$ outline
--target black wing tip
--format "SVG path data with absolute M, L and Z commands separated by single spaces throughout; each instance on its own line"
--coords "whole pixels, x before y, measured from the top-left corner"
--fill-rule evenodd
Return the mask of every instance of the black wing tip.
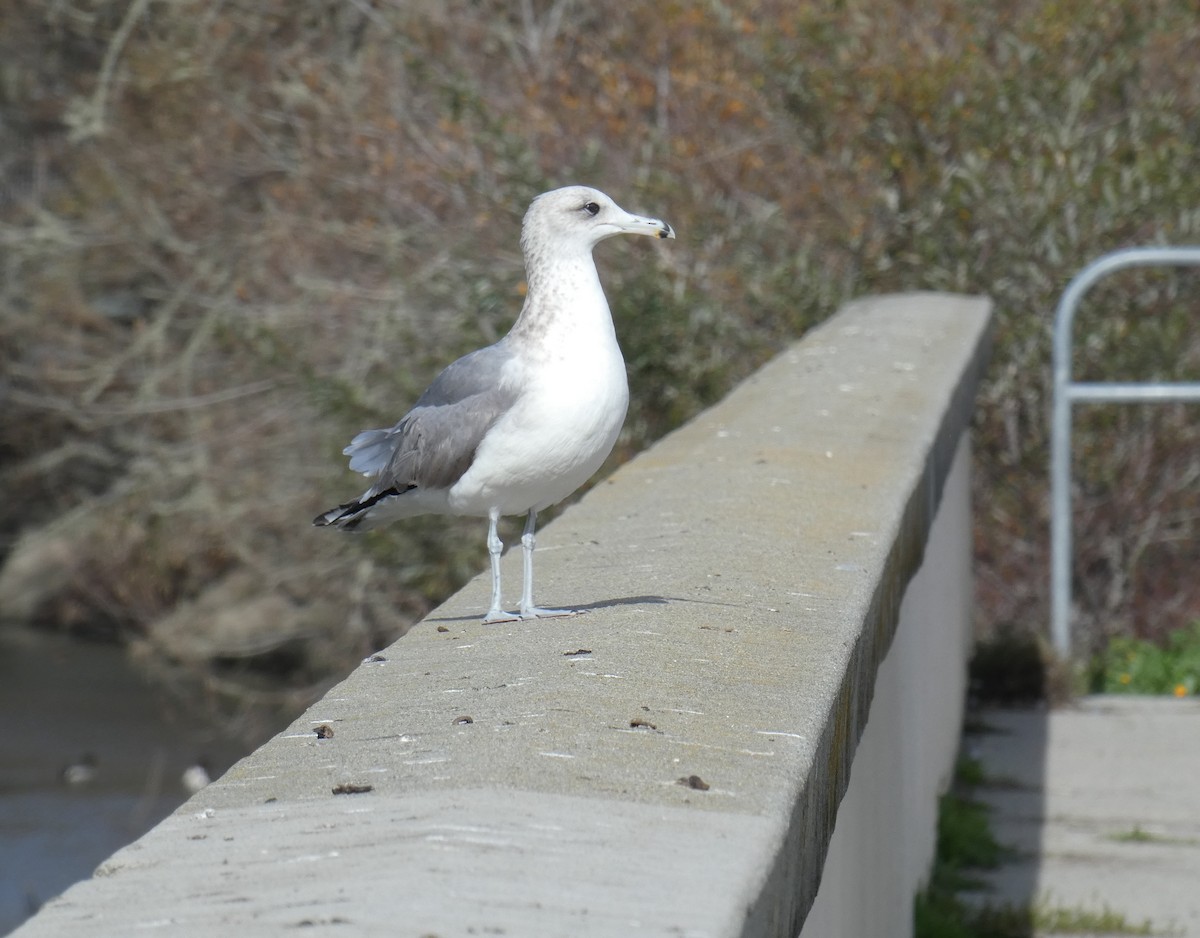
M 312 524 L 317 527 L 334 526 L 347 531 L 356 531 L 368 517 L 371 509 L 381 501 L 402 495 L 417 487 L 410 485 L 401 490 L 394 486 L 362 498 L 338 506 L 322 513 L 314 518 Z
M 315 517 L 312 522 L 313 526 L 320 527 L 332 526 L 347 531 L 355 531 L 364 519 L 364 511 L 370 507 L 357 502 L 351 502 L 329 510 Z

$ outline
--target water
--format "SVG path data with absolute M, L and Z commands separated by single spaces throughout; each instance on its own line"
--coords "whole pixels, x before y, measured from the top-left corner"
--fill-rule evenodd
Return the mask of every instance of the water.
M 0 751 L 0 936 L 13 929 L 42 904 L 90 873 L 111 854 L 152 827 L 188 797 L 182 773 L 202 759 L 214 779 L 249 749 L 245 742 L 204 723 L 142 677 L 117 648 L 14 628 L 0 628 L 0 726 L 4 733 Z M 75 776 L 93 774 L 89 781 L 70 784 L 62 779 L 64 767 L 75 765 Z

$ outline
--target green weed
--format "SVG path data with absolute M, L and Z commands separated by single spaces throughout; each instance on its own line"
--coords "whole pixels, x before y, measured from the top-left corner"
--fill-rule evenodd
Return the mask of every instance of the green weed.
M 1200 845 L 1200 840 L 1193 838 L 1177 837 L 1145 831 L 1140 826 L 1136 825 L 1127 831 L 1117 832 L 1109 835 L 1109 839 L 1119 843 L 1176 845 L 1193 846 Z
M 1195 695 L 1200 688 L 1200 620 L 1188 628 L 1173 631 L 1163 644 L 1121 636 L 1112 638 L 1104 652 L 1093 661 L 1092 689 L 1097 692 L 1172 695 L 1179 697 Z
M 954 788 L 940 800 L 937 833 L 937 850 L 929 885 L 914 898 L 914 938 L 1033 938 L 1038 935 L 1102 934 L 1109 935 L 1156 935 L 1149 921 L 1133 922 L 1123 914 L 1104 905 L 1099 910 L 1055 905 L 1046 898 L 1023 905 L 968 901 L 960 894 L 986 888 L 978 873 L 998 868 L 1008 856 L 1008 850 L 997 842 L 991 831 L 987 806 L 971 797 L 974 788 L 990 783 L 977 759 L 961 758 L 956 767 Z
M 1134 922 L 1122 913 L 1104 905 L 1098 911 L 1080 907 L 1070 908 L 1055 906 L 1045 903 L 1035 903 L 1031 909 L 1031 925 L 1037 934 L 1070 935 L 1074 934 L 1089 935 L 1153 935 L 1158 933 L 1149 921 Z

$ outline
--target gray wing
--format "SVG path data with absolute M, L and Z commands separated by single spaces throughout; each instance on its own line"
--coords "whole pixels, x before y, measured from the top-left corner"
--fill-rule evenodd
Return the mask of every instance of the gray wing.
M 501 371 L 513 354 L 503 339 L 497 343 L 464 356 L 447 367 L 423 393 L 411 411 L 392 428 L 365 431 L 356 436 L 343 452 L 350 457 L 350 469 L 377 478 L 372 491 L 413 487 L 445 488 L 454 484 L 470 466 L 479 443 L 497 419 L 511 407 L 520 391 L 501 385 Z

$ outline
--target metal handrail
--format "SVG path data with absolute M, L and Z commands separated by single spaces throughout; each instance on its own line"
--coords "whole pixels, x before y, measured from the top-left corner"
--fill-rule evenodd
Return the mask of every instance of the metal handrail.
M 1083 269 L 1070 283 L 1060 299 L 1056 312 L 1053 340 L 1053 407 L 1051 437 L 1051 639 L 1057 654 L 1064 660 L 1070 656 L 1071 561 L 1072 557 L 1070 472 L 1071 454 L 1071 407 L 1074 402 L 1117 402 L 1200 401 L 1200 384 L 1153 382 L 1073 382 L 1071 378 L 1072 356 L 1072 328 L 1078 305 L 1083 295 L 1094 283 L 1113 272 L 1132 267 L 1163 266 L 1200 266 L 1200 246 L 1131 248 L 1117 251 L 1102 256 Z

